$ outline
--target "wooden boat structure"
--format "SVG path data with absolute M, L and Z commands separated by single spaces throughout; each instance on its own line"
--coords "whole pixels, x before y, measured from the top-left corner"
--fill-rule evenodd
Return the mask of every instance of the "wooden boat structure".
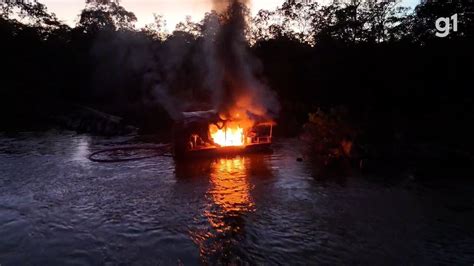
M 225 121 L 221 119 L 216 111 L 211 110 L 209 111 L 184 112 L 181 119 L 175 122 L 173 138 L 173 154 L 176 159 L 191 158 L 195 158 L 236 155 L 250 153 L 267 152 L 271 151 L 273 128 L 276 124 L 273 122 L 260 117 L 252 117 L 253 127 L 246 129 L 242 135 L 242 144 L 225 146 L 219 145 L 214 142 L 209 131 L 210 124 L 220 125 L 224 129 L 230 121 Z

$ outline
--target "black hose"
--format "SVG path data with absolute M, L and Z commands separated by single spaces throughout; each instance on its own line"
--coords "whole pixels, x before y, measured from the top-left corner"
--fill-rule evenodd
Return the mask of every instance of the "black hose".
M 162 145 L 142 145 L 124 146 L 105 149 L 94 152 L 88 156 L 88 159 L 94 162 L 105 163 L 112 163 L 121 162 L 134 161 L 146 159 L 161 156 L 170 157 L 172 156 L 170 152 L 171 144 L 164 144 Z M 117 151 L 129 151 L 131 150 L 154 150 L 160 152 L 155 154 L 139 157 L 132 158 L 114 159 L 99 159 L 94 157 L 99 154 Z

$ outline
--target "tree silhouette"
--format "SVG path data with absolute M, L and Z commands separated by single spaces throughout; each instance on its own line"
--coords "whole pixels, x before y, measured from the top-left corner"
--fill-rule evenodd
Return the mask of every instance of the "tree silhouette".
M 137 19 L 133 13 L 128 11 L 123 7 L 120 4 L 118 0 L 86 0 L 86 8 L 81 13 L 78 27 L 82 28 L 85 32 L 92 33 L 102 30 L 110 30 L 127 29 L 129 30 L 134 28 L 134 24 Z
M 364 128 L 362 137 L 375 146 L 386 146 L 397 136 L 405 135 L 413 142 L 421 138 L 441 139 L 445 142 L 456 143 L 456 139 L 471 139 L 472 131 L 462 127 L 472 119 L 473 94 L 471 90 L 474 58 L 473 51 L 474 9 L 469 1 L 437 2 L 431 1 L 418 5 L 413 13 L 391 2 L 383 1 L 356 1 L 346 4 L 319 5 L 308 1 L 287 1 L 274 11 L 262 10 L 252 17 L 248 10 L 244 8 L 246 49 L 258 57 L 262 63 L 263 74 L 258 76 L 279 95 L 283 109 L 279 117 L 279 133 L 296 134 L 308 120 L 308 114 L 320 109 L 327 113 L 334 107 L 343 107 L 352 115 L 345 120 Z M 143 128 L 155 129 L 169 127 L 169 117 L 159 103 L 160 94 L 155 91 L 158 86 L 188 108 L 205 108 L 213 93 L 204 77 L 208 74 L 204 66 L 223 21 L 229 14 L 212 11 L 207 13 L 201 21 L 195 23 L 189 16 L 171 33 L 167 32 L 164 17 L 155 15 L 155 21 L 142 29 L 135 29 L 136 16 L 114 0 L 88 0 L 76 26 L 72 28 L 62 23 L 39 2 L 5 1 L 0 4 L 0 48 L 8 53 L 2 54 L 2 63 L 8 67 L 4 71 L 0 88 L 1 114 L 4 118 L 4 127 L 8 124 L 21 124 L 22 118 L 31 121 L 43 121 L 37 117 L 49 118 L 56 114 L 67 114 L 69 103 L 88 105 L 121 116 Z M 444 38 L 435 37 L 435 21 L 440 17 L 448 17 L 458 13 L 459 19 L 458 31 Z M 440 126 L 440 119 L 446 126 Z

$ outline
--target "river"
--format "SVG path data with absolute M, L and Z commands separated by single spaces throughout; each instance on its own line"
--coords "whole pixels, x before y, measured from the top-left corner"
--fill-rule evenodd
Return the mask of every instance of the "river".
M 93 151 L 119 143 L 127 142 L 128 138 L 104 138 L 59 131 L 38 133 L 0 134 L 0 265 L 110 265 L 123 264 L 143 265 L 248 264 L 353 264 L 414 265 L 447 264 L 470 265 L 474 264 L 474 182 L 467 180 L 459 180 L 454 176 L 421 181 L 409 174 L 394 177 L 388 173 L 384 176 L 363 175 L 355 171 L 329 175 L 307 160 L 298 163 L 295 159 L 301 155 L 302 144 L 294 139 L 277 140 L 272 154 L 251 155 L 176 163 L 171 157 L 157 157 L 139 161 L 108 164 L 91 162 L 86 157 Z

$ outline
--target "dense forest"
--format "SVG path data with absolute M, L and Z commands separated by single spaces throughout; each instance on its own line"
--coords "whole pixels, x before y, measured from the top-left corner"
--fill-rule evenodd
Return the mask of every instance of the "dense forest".
M 446 154 L 443 149 L 469 153 L 473 145 L 473 105 L 472 78 L 474 74 L 474 5 L 467 1 L 430 1 L 419 5 L 412 11 L 393 2 L 357 2 L 324 6 L 309 2 L 287 1 L 275 11 L 261 10 L 253 17 L 248 10 L 246 31 L 249 51 L 259 59 L 260 79 L 277 93 L 282 108 L 276 119 L 279 123 L 277 134 L 284 136 L 301 135 L 305 138 L 338 139 L 355 139 L 376 156 L 400 156 L 400 150 L 412 150 L 414 145 L 435 145 L 439 153 Z M 155 15 L 155 22 L 139 29 L 135 27 L 136 17 L 116 0 L 87 0 L 75 27 L 66 26 L 40 2 L 7 2 L 0 5 L 0 23 L 2 59 L 2 83 L 0 88 L 1 130 L 13 130 L 50 127 L 54 122 L 54 117 L 68 115 L 76 105 L 86 106 L 121 117 L 145 133 L 167 131 L 173 118 L 168 109 L 177 105 L 183 110 L 205 109 L 212 91 L 203 79 L 204 40 L 212 38 L 212 26 L 226 14 L 208 12 L 202 21 L 196 23 L 189 17 L 169 33 L 162 16 Z M 443 39 L 436 36 L 435 21 L 441 17 L 449 17 L 458 14 L 458 28 Z M 157 84 L 165 84 L 164 88 L 156 90 Z

